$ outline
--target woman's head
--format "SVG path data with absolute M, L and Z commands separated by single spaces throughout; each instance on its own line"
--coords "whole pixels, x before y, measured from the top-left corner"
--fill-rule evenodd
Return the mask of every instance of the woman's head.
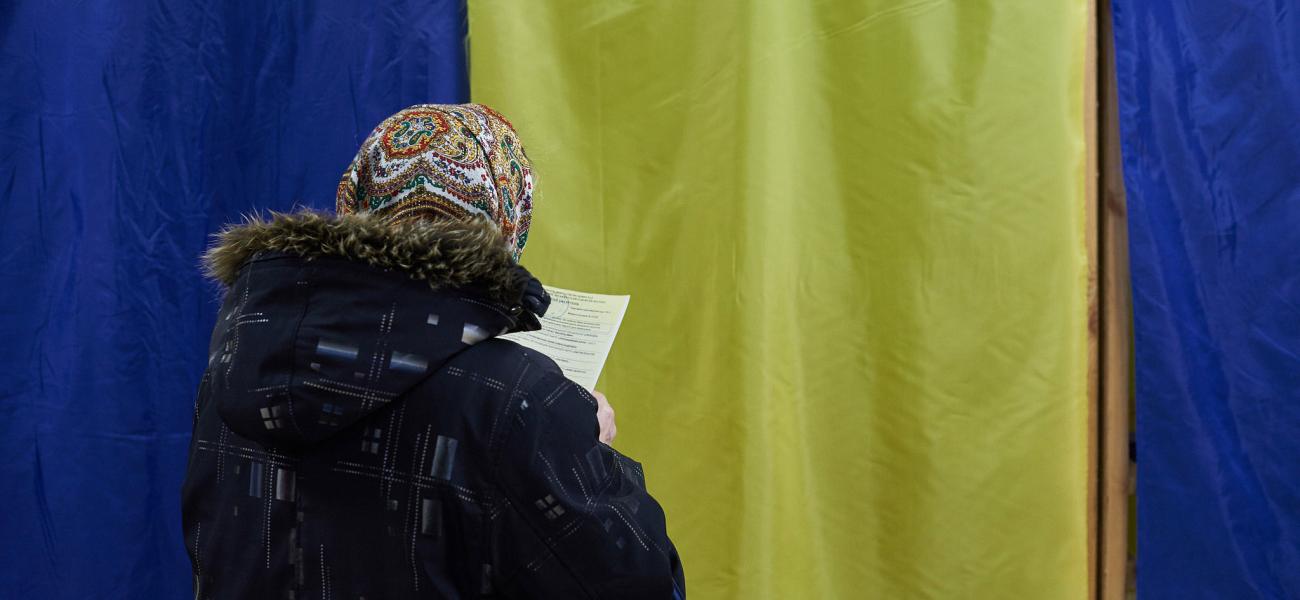
M 381 122 L 367 138 L 340 181 L 336 198 L 337 214 L 373 213 L 395 222 L 484 217 L 497 224 L 516 260 L 524 249 L 531 220 L 533 185 L 531 166 L 514 128 L 505 118 L 486 106 L 475 104 L 452 105 L 417 105 L 404 109 Z

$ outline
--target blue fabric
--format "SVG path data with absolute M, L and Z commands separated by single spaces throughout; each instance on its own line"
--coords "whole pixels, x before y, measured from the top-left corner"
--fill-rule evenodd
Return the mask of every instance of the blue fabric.
M 332 208 L 335 184 L 362 140 L 382 118 L 409 104 L 467 100 L 464 0 L 364 2 L 263 0 L 236 2 L 68 2 L 21 0 L 0 3 L 0 369 L 0 598 L 180 598 L 190 596 L 190 576 L 180 528 L 179 499 L 195 394 L 217 305 L 217 288 L 203 281 L 196 265 L 211 232 L 246 212 L 306 205 Z
M 1115 0 L 1114 13 L 1123 156 L 1129 210 L 1136 339 L 1138 495 L 1138 598 L 1300 598 L 1300 11 L 1300 6 L 1284 0 L 1159 2 Z

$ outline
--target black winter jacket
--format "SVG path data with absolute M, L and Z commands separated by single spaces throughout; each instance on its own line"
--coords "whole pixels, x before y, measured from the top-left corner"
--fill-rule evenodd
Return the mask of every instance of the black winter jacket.
M 198 599 L 619 598 L 684 598 L 684 582 L 678 555 L 666 534 L 664 512 L 646 492 L 641 466 L 598 441 L 595 400 L 544 356 L 496 336 L 507 331 L 535 329 L 542 299 L 535 281 L 513 262 L 495 230 L 487 222 L 387 225 L 370 218 L 301 214 L 251 222 L 226 231 L 207 257 L 210 273 L 229 287 L 212 337 L 209 364 L 200 384 L 183 497 L 183 526 Z

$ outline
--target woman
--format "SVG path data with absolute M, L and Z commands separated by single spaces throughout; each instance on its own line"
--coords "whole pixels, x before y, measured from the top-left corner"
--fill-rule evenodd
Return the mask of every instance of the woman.
M 204 259 L 210 274 L 229 287 L 212 338 L 209 363 L 200 387 L 183 500 L 185 540 L 192 562 L 197 598 L 684 598 L 684 578 L 659 505 L 646 493 L 641 466 L 600 442 L 596 397 L 567 379 L 547 357 L 495 336 L 506 332 L 536 329 L 549 301 L 540 284 L 516 263 L 527 241 L 533 197 L 531 166 L 510 123 L 483 105 L 417 105 L 393 115 L 374 129 L 339 184 L 336 217 L 306 213 L 256 220 L 225 230 Z

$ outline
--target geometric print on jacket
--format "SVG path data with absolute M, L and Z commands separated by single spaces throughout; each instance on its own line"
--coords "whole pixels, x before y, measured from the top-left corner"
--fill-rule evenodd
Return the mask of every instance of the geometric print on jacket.
M 479 222 L 391 225 L 363 216 L 289 215 L 228 230 L 208 259 L 212 274 L 229 286 L 212 337 L 209 362 L 198 393 L 189 463 L 182 494 L 185 543 L 192 562 L 196 598 L 382 599 L 387 598 L 683 598 L 685 580 L 659 504 L 647 493 L 642 466 L 598 441 L 595 400 L 544 356 L 496 336 L 506 331 L 536 328 L 537 319 L 523 307 L 522 293 L 531 277 L 514 263 L 492 226 Z

